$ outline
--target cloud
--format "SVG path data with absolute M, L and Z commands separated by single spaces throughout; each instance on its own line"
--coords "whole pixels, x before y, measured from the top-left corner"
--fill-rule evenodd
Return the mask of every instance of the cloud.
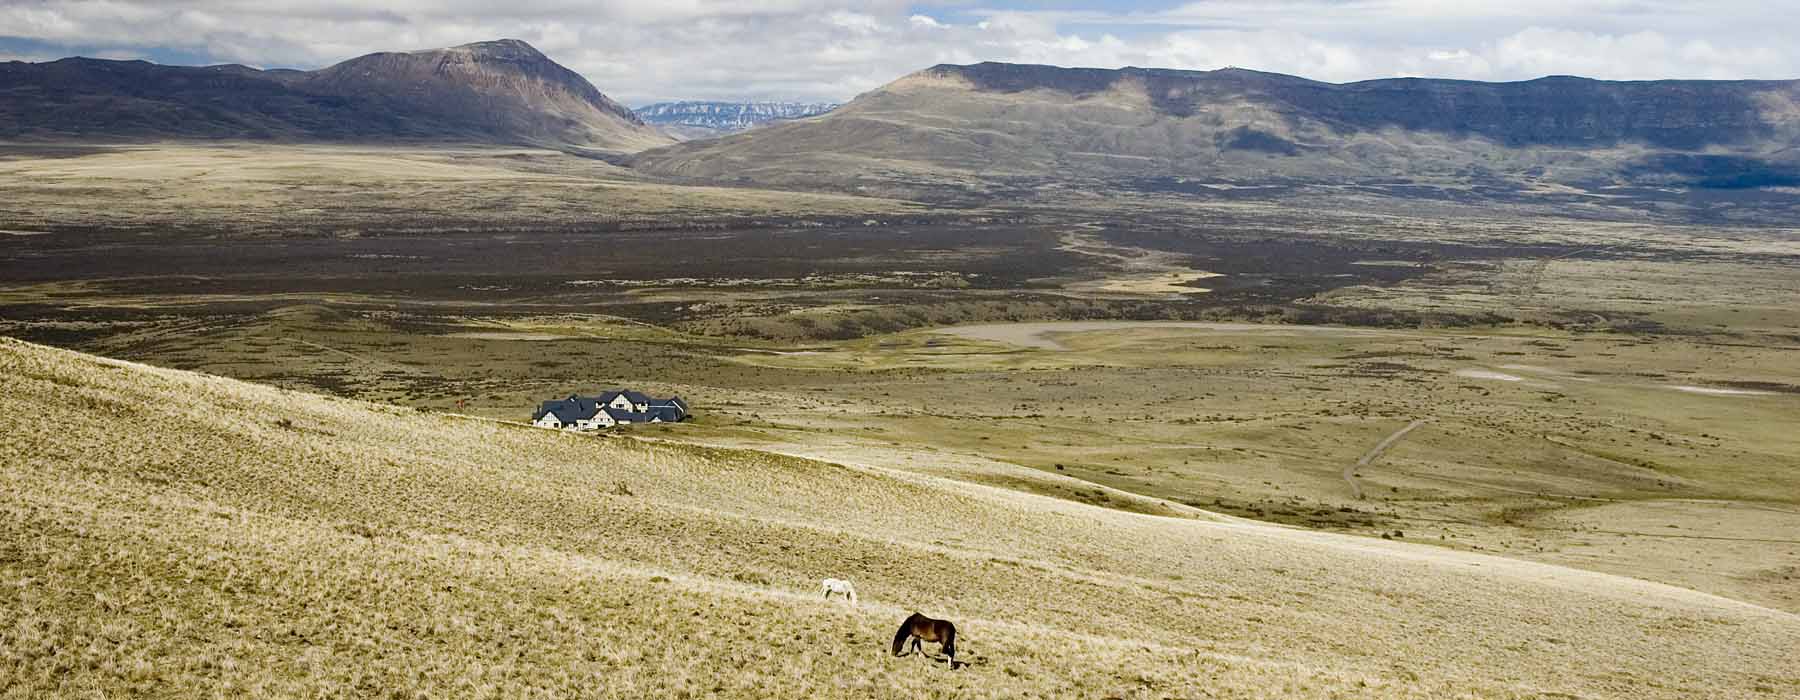
M 1782 52 L 1766 47 L 1721 47 L 1702 39 L 1677 40 L 1657 32 L 1645 31 L 1622 35 L 1611 35 L 1538 27 L 1534 27 L 1503 38 L 1485 50 L 1496 72 L 1507 74 L 1560 73 L 1590 75 L 1620 74 L 1630 78 L 1666 75 L 1718 79 L 1738 77 L 1757 72 L 1759 66 L 1783 64 Z
M 1160 8 L 1057 1 L 1054 9 L 991 8 L 976 0 L 923 4 L 898 0 L 596 0 L 427 1 L 293 0 L 0 0 L 0 55 L 36 58 L 77 53 L 312 68 L 368 52 L 436 47 L 502 37 L 524 38 L 629 104 L 671 98 L 842 100 L 928 65 L 989 60 L 1108 67 L 1129 65 L 1197 69 L 1241 66 L 1339 82 L 1410 74 L 1503 81 L 1566 73 L 1613 79 L 1800 77 L 1800 53 L 1786 37 L 1800 35 L 1800 20 L 1744 0 L 1690 3 L 1667 0 L 1514 0 L 1491 3 L 1445 3 L 1428 0 L 1213 0 Z

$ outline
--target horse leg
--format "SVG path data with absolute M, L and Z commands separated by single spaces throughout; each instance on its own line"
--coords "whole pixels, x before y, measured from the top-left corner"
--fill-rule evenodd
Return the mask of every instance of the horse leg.
M 913 653 L 923 655 L 924 653 L 922 647 L 922 640 L 916 636 L 912 638 L 912 649 Z

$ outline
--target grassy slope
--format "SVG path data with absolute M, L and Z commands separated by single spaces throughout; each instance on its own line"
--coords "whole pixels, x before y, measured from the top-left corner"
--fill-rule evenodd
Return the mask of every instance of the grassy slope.
M 1154 518 L 946 480 L 754 453 L 588 438 L 303 394 L 0 340 L 0 695 L 250 692 L 387 695 L 824 695 L 1093 696 L 1451 696 L 1774 697 L 1800 692 L 1792 649 L 1800 645 L 1800 617 L 1688 591 L 1622 578 L 1417 546 L 1202 518 Z M 890 628 L 910 608 L 957 620 L 969 669 L 885 656 Z M 855 578 L 866 599 L 860 611 L 812 599 L 812 586 L 825 575 Z

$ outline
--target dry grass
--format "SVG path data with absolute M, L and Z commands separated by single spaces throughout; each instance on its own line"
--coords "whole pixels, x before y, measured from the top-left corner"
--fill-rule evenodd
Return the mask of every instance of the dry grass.
M 1744 260 L 1585 260 L 1574 258 L 1547 262 L 1522 259 L 1496 262 L 1452 264 L 1418 279 L 1387 287 L 1352 286 L 1334 290 L 1315 299 L 1321 303 L 1369 309 L 1492 314 L 1528 321 L 1561 319 L 1573 325 L 1602 329 L 1617 325 L 1646 322 L 1683 333 L 1728 334 L 1778 345 L 1790 343 L 1800 325 L 1800 314 L 1791 302 L 1800 292 L 1800 258 Z
M 658 226 L 672 223 L 769 217 L 860 217 L 917 213 L 918 205 L 876 198 L 657 184 L 600 161 L 543 150 L 485 147 L 406 147 L 243 144 L 179 144 L 103 147 L 76 153 L 0 145 L 0 222 L 13 229 L 80 226 L 192 228 L 279 235 L 335 229 L 343 232 L 439 230 L 451 225 L 508 229 L 575 226 Z
M 1788 427 L 1800 406 L 1786 388 L 1800 383 L 1793 349 L 1682 339 L 1528 331 L 1392 330 L 1271 325 L 1097 321 L 979 325 L 878 337 L 786 355 L 742 353 L 746 371 L 806 371 L 810 379 L 774 375 L 760 381 L 786 395 L 733 397 L 734 425 L 716 416 L 689 437 L 724 444 L 891 466 L 1138 510 L 1101 486 L 1266 520 L 1371 535 L 1403 530 L 1410 539 L 1657 580 L 1795 612 L 1791 575 L 1800 558 L 1792 533 L 1800 526 L 1800 488 L 1789 465 L 1800 458 L 1800 442 Z M 1431 421 L 1354 475 L 1367 497 L 1358 499 L 1342 471 L 1396 429 L 1420 418 Z M 1495 515 L 1518 505 L 1567 515 L 1515 523 Z M 1738 394 L 1691 393 L 1682 386 L 1724 389 Z
M 762 697 L 770 696 L 1413 697 L 1776 697 L 1800 692 L 1791 651 L 1800 643 L 1800 617 L 1632 579 L 1423 547 L 1227 521 L 1139 515 L 900 471 L 854 468 L 762 453 L 588 438 L 321 397 L 0 340 L 0 694 L 11 697 L 100 695 Z M 910 608 L 958 621 L 967 669 L 886 656 L 884 636 Z M 854 578 L 868 602 L 858 611 L 812 599 L 813 585 L 826 575 Z

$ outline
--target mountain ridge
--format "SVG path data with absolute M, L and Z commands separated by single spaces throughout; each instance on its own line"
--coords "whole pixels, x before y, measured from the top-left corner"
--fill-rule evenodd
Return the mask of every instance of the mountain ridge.
M 195 67 L 74 57 L 43 63 L 0 63 L 0 137 L 26 139 L 233 138 L 306 141 L 451 140 L 625 151 L 666 144 L 670 141 L 581 77 L 520 40 L 504 39 L 437 49 L 366 54 L 314 71 L 262 70 L 235 64 Z
M 648 151 L 633 157 L 639 168 L 662 175 L 798 186 L 831 186 L 857 179 L 852 188 L 935 180 L 962 183 L 999 178 L 1059 180 L 1196 177 L 1228 182 L 1352 182 L 1414 178 L 1532 189 L 1535 182 L 1598 186 L 1716 185 L 1746 187 L 1800 183 L 1800 81 L 1606 81 L 1560 75 L 1507 83 L 1396 77 L 1339 84 L 1240 68 L 1200 71 L 1148 68 L 1098 69 L 990 62 L 965 65 L 942 64 L 908 74 L 815 120 L 760 129 L 753 139 L 742 135 Z

